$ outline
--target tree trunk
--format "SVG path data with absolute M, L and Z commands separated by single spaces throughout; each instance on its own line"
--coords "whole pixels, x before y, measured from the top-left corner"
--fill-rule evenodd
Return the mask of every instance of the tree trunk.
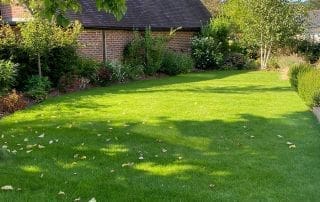
M 41 79 L 42 75 L 41 62 L 41 58 L 40 54 L 37 55 L 38 59 L 38 68 L 39 76 Z

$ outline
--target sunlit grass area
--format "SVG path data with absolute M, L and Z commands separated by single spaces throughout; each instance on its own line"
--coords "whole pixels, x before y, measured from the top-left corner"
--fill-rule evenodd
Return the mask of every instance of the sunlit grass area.
M 0 146 L 11 151 L 0 154 L 0 186 L 11 185 L 14 189 L 10 191 L 0 191 L 0 201 L 73 201 L 80 198 L 83 202 L 94 198 L 98 201 L 211 201 L 215 200 L 226 201 L 265 201 L 317 201 L 320 196 L 320 127 L 315 118 L 295 92 L 290 87 L 288 81 L 281 80 L 279 73 L 263 72 L 221 72 L 197 73 L 151 81 L 141 81 L 129 84 L 91 90 L 50 99 L 43 103 L 0 120 Z

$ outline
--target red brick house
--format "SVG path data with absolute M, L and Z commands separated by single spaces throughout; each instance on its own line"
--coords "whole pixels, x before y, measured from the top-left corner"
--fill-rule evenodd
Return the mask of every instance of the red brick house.
M 186 52 L 190 51 L 191 39 L 195 33 L 199 31 L 202 25 L 206 23 L 211 17 L 210 13 L 201 2 L 200 0 L 127 0 L 127 12 L 123 19 L 118 21 L 110 14 L 98 11 L 95 6 L 95 2 L 91 0 L 80 0 L 82 5 L 82 12 L 77 14 L 73 13 L 69 13 L 69 18 L 73 20 L 78 20 L 83 24 L 84 30 L 79 39 L 82 45 L 79 52 L 86 56 L 94 58 L 101 61 L 106 60 L 117 60 L 121 59 L 122 53 L 125 46 L 132 40 L 133 34 L 133 30 L 139 30 L 143 31 L 146 27 L 151 27 L 154 34 L 168 34 L 171 28 L 183 27 L 168 44 L 169 48 L 178 51 Z M 16 5 L 0 5 L 0 14 L 5 21 L 13 25 L 26 20 L 30 15 L 27 9 L 22 6 Z

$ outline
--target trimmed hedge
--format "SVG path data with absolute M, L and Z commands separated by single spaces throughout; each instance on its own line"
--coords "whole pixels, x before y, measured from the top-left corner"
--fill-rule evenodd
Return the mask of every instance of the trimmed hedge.
M 313 70 L 314 68 L 309 64 L 298 64 L 300 65 L 296 65 L 290 68 L 289 75 L 291 85 L 296 91 L 298 88 L 299 80 L 298 78 L 300 75 Z
M 306 104 L 310 107 L 320 107 L 320 70 L 315 70 L 315 69 L 298 75 L 298 92 L 302 98 L 303 99 L 305 100 Z

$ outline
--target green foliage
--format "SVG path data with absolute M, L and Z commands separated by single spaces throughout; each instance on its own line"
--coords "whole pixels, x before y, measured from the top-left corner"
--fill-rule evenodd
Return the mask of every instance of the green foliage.
M 41 59 L 53 49 L 58 47 L 73 46 L 77 46 L 77 40 L 81 30 L 81 26 L 80 23 L 76 22 L 68 27 L 66 28 L 59 27 L 54 21 L 49 21 L 45 19 L 42 19 L 38 16 L 36 16 L 31 20 L 25 23 L 19 25 L 20 30 L 21 34 L 21 44 L 32 57 L 37 56 L 38 70 L 40 77 L 42 74 L 42 68 Z
M 225 55 L 224 54 L 221 50 L 221 43 L 217 40 L 212 37 L 194 37 L 192 41 L 192 55 L 196 63 L 196 67 L 202 69 L 218 69 L 223 63 Z
M 16 72 L 17 64 L 16 66 L 13 62 L 9 61 L 0 60 L 0 92 L 4 91 L 9 90 L 12 85 L 13 87 L 14 81 L 15 83 Z
M 234 52 L 227 55 L 224 61 L 223 68 L 223 69 L 232 70 L 238 70 L 245 69 L 246 65 L 248 60 L 247 60 L 246 56 L 240 53 L 239 53 Z
M 143 37 L 138 33 L 135 33 L 133 41 L 129 43 L 125 49 L 124 54 L 124 63 L 133 66 L 144 66 L 144 72 L 149 75 L 153 75 L 160 70 L 162 61 L 163 55 L 165 51 L 168 38 L 160 36 L 153 36 L 150 28 L 146 30 L 146 31 Z
M 300 75 L 310 71 L 314 69 L 311 65 L 307 64 L 299 64 L 291 67 L 289 71 L 289 77 L 291 85 L 295 90 L 297 90 L 299 85 L 300 80 L 299 79 Z
M 304 28 L 305 11 L 302 5 L 293 3 L 288 0 L 230 0 L 224 5 L 223 13 L 235 23 L 240 31 L 241 40 L 242 40 L 249 44 L 259 46 L 261 50 L 261 68 L 266 68 L 268 61 L 273 50 L 278 47 L 288 44 L 292 39 L 303 32 Z
M 101 63 L 89 58 L 83 57 L 78 57 L 78 58 L 74 67 L 73 74 L 77 75 L 81 77 L 89 79 L 92 82 L 90 83 L 95 83 L 97 80 L 97 74 L 98 70 L 102 65 Z
M 16 44 L 17 39 L 14 31 L 10 25 L 6 24 L 1 24 L 1 19 L 0 21 L 0 49 L 4 48 L 9 47 L 15 46 Z
M 145 33 L 145 54 L 146 58 L 145 73 L 149 75 L 153 75 L 160 70 L 163 56 L 166 48 L 166 39 L 163 37 L 156 37 L 152 36 L 152 34 L 151 29 L 147 29 Z
M 106 64 L 108 69 L 111 71 L 111 79 L 114 83 L 115 82 L 123 83 L 127 81 L 128 77 L 126 69 L 126 67 L 119 62 L 111 62 Z
M 129 64 L 125 64 L 124 66 L 125 68 L 126 74 L 129 80 L 136 80 L 141 79 L 144 75 L 144 66 L 141 65 L 133 66 Z
M 218 69 L 222 68 L 233 69 L 239 69 L 242 65 L 240 59 L 244 61 L 244 57 L 238 57 L 243 55 L 242 52 L 246 53 L 250 50 L 240 44 L 235 33 L 235 28 L 229 19 L 225 17 L 221 16 L 213 20 L 207 25 L 203 27 L 201 31 L 199 36 L 195 37 L 192 42 L 192 55 L 196 62 L 197 67 L 201 69 Z M 231 67 L 235 62 L 237 67 Z
M 46 52 L 50 50 L 51 47 L 53 47 L 53 40 L 52 40 L 54 33 L 51 24 L 48 20 L 44 20 L 36 16 L 36 17 L 26 23 L 22 24 L 19 25 L 20 30 L 21 34 L 22 45 L 32 54 L 38 55 L 37 54 L 43 55 Z
M 212 37 L 217 41 L 219 41 L 220 45 L 220 49 L 222 53 L 226 53 L 231 48 L 230 45 L 229 41 L 234 40 L 236 36 L 231 36 L 233 35 L 233 31 L 232 24 L 229 19 L 228 19 L 224 17 L 219 17 L 212 20 L 205 26 L 201 29 L 200 36 L 203 37 Z
M 298 83 L 298 92 L 301 97 L 305 100 L 306 104 L 310 107 L 320 107 L 319 103 L 320 97 L 320 71 L 318 70 L 312 70 L 299 75 L 298 78 L 299 82 Z
M 125 64 L 129 64 L 133 66 L 141 65 L 145 66 L 146 61 L 145 63 L 146 58 L 145 53 L 145 41 L 144 39 L 139 32 L 135 31 L 134 34 L 133 40 L 129 43 L 127 45 L 124 50 L 124 54 L 123 52 L 124 58 L 124 62 Z
M 51 83 L 47 77 L 32 76 L 28 81 L 26 87 L 26 95 L 30 97 L 36 101 L 37 102 L 44 101 L 42 100 L 46 99 L 48 94 L 51 87 Z
M 60 1 L 38 0 L 18 0 L 19 3 L 27 6 L 29 10 L 33 12 L 33 14 L 37 14 L 44 18 L 51 20 L 52 19 L 56 19 L 59 25 L 67 25 L 69 22 L 68 18 L 66 14 L 71 11 L 77 12 L 81 12 L 82 9 L 80 0 L 66 0 Z M 96 6 L 99 11 L 104 11 L 112 13 L 119 21 L 126 11 L 126 0 L 95 0 Z M 7 3 L 12 2 L 11 0 L 0 0 L 0 3 Z
M 189 55 L 181 53 L 177 53 L 172 51 L 167 51 L 164 55 L 162 63 L 161 72 L 165 73 L 165 74 L 173 76 L 176 75 L 189 72 L 194 68 L 194 64 L 193 60 Z
M 295 51 L 301 55 L 312 64 L 317 62 L 319 60 L 320 56 L 320 44 L 318 43 L 314 43 L 307 40 L 302 40 L 304 41 L 296 41 L 295 50 Z
M 52 84 L 55 88 L 58 84 L 60 78 L 64 75 L 74 71 L 76 70 L 80 62 L 78 61 L 82 59 L 78 57 L 78 56 L 76 48 L 73 46 L 63 46 L 59 47 L 56 47 L 50 50 L 47 54 L 42 57 L 42 60 L 43 66 L 47 67 L 47 71 L 44 71 L 45 75 L 47 75 L 52 83 Z M 26 75 L 30 75 L 30 73 L 26 73 Z

